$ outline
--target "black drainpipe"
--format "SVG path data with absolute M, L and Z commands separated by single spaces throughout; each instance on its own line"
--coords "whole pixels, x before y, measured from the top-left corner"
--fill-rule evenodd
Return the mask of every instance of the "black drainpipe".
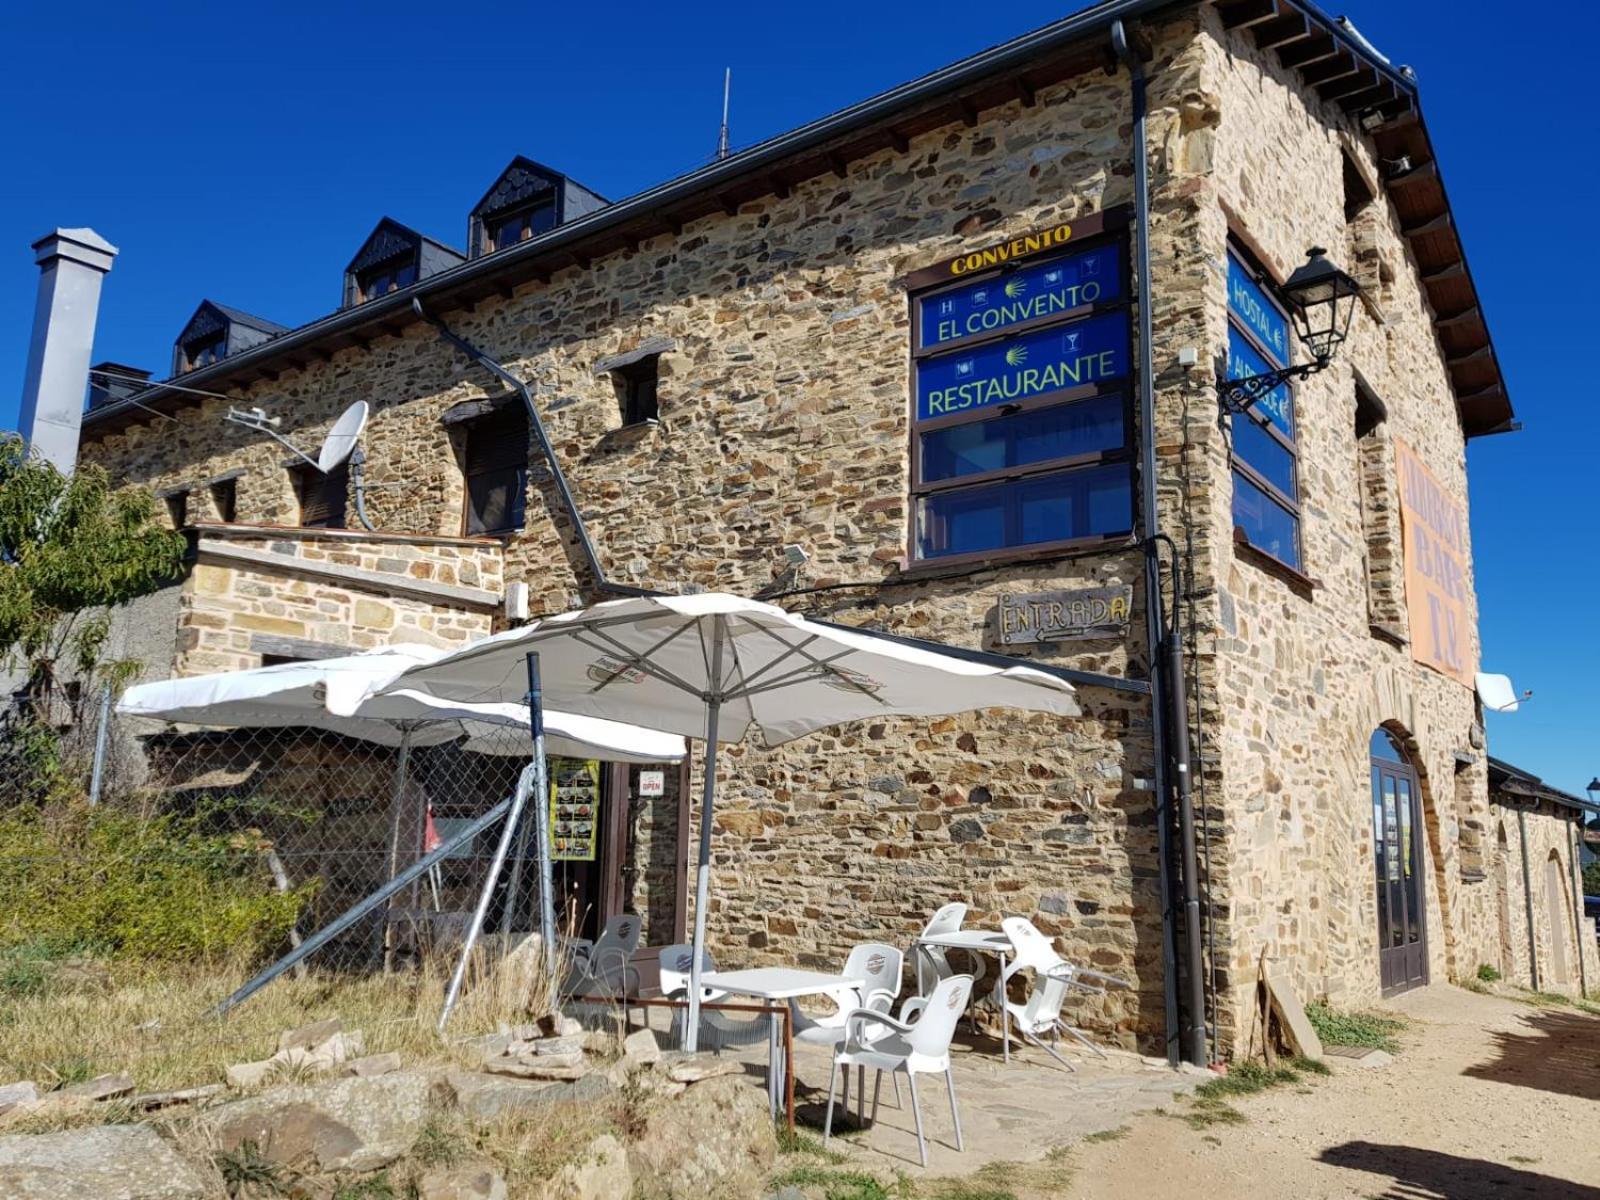
M 596 591 L 617 596 L 654 596 L 662 593 L 610 582 L 607 577 L 574 499 L 564 472 L 556 456 L 537 408 L 527 386 L 495 359 L 453 331 L 440 319 L 426 312 L 418 299 L 413 298 L 412 308 L 416 315 L 434 327 L 442 339 L 476 362 L 518 393 L 524 404 L 530 424 L 555 483 L 561 504 L 572 524 Z
M 1124 23 L 1119 19 L 1110 26 L 1113 48 L 1130 73 L 1133 117 L 1133 146 L 1140 326 L 1141 505 L 1145 578 L 1146 622 L 1152 702 L 1152 725 L 1162 904 L 1168 1059 L 1176 1063 L 1180 1047 L 1186 1061 L 1203 1066 L 1208 1061 L 1204 981 L 1194 824 L 1193 820 L 1182 646 L 1177 628 L 1168 631 L 1163 609 L 1156 474 L 1152 278 L 1149 238 L 1149 194 L 1146 81 L 1142 63 L 1129 43 Z M 1176 780 L 1185 918 L 1184 1005 L 1178 1003 L 1179 972 L 1171 873 L 1170 828 L 1172 787 L 1168 777 L 1169 756 Z

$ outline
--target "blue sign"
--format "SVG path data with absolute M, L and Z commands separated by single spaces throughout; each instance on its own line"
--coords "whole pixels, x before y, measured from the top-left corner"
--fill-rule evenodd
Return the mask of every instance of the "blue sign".
M 1230 253 L 1228 271 L 1228 303 L 1230 314 L 1248 330 L 1276 361 L 1276 365 L 1284 366 L 1289 364 L 1290 347 L 1288 323 L 1282 313 L 1236 257 Z
M 1228 379 L 1234 380 L 1267 374 L 1273 367 L 1236 327 L 1230 325 L 1227 364 Z M 1287 437 L 1294 438 L 1292 392 L 1288 384 L 1282 384 L 1260 398 L 1252 408 L 1266 415 Z
M 1116 380 L 1130 374 L 1130 340 L 1127 313 L 1116 312 L 1025 334 L 921 362 L 917 371 L 917 420 L 925 420 L 957 414 L 992 405 L 1020 401 L 1058 391 Z
M 1050 260 L 924 298 L 921 303 L 919 348 L 935 347 L 962 338 L 997 332 L 1038 318 L 1059 315 L 1090 304 L 1119 300 L 1123 293 L 1120 265 L 1121 245 L 1108 245 L 1086 252 Z

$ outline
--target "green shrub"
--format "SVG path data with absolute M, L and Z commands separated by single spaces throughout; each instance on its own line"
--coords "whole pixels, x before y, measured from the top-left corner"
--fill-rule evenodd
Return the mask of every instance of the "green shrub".
M 281 946 L 316 884 L 285 894 L 277 893 L 262 858 L 259 836 L 249 832 L 217 833 L 203 830 L 199 818 L 168 815 L 149 818 L 113 809 L 65 805 L 44 808 L 25 806 L 0 811 L 0 976 L 9 991 L 25 992 L 35 986 L 39 960 L 77 952 L 113 957 L 181 962 L 225 958 L 257 959 Z
M 1484 983 L 1492 983 L 1500 981 L 1502 977 L 1501 972 L 1490 964 L 1484 963 L 1478 966 L 1476 973 L 1477 979 Z

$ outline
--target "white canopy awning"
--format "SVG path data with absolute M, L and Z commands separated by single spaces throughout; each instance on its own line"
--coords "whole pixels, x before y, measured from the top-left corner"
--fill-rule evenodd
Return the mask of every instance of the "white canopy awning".
M 531 756 L 527 705 L 513 701 L 484 704 L 460 703 L 405 689 L 380 696 L 375 693 L 406 669 L 440 657 L 441 651 L 417 645 L 399 645 L 361 654 L 153 682 L 129 688 L 116 706 L 121 713 L 210 728 L 312 727 L 384 745 L 430 746 L 467 738 L 464 748 L 477 752 L 523 757 Z M 555 755 L 641 763 L 681 761 L 687 751 L 682 737 L 603 719 L 546 711 L 547 752 Z

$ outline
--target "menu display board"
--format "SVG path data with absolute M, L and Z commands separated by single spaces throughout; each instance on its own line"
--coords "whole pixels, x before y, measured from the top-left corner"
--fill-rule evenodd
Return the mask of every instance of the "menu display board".
M 595 861 L 597 856 L 597 832 L 600 797 L 600 763 L 596 760 L 581 760 L 552 758 L 549 763 L 551 786 L 551 838 L 552 858 L 557 861 Z

